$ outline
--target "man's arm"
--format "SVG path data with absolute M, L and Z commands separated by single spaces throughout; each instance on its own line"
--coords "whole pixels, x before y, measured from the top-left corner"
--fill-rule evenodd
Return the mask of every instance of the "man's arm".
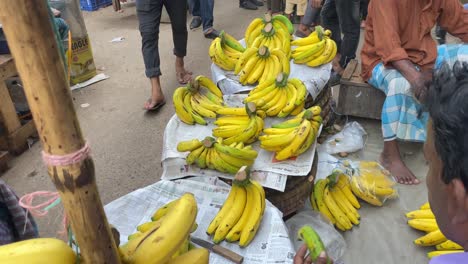
M 464 9 L 459 0 L 444 0 L 446 1 L 441 1 L 441 5 L 440 9 L 442 10 L 439 19 L 439 23 L 441 27 L 445 29 L 451 34 L 461 39 L 464 43 L 468 43 L 468 10 Z
M 418 71 L 410 60 L 406 59 L 401 60 L 392 61 L 392 66 L 400 72 L 410 84 L 413 90 L 415 97 L 420 101 L 424 101 L 426 93 L 427 88 L 426 83 L 429 82 L 432 77 L 432 73 L 430 71 L 422 72 Z

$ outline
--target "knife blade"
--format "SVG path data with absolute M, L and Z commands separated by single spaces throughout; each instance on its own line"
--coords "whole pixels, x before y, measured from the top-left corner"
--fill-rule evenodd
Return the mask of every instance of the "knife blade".
M 240 264 L 243 262 L 243 256 L 240 255 L 224 247 L 217 245 L 214 244 L 205 240 L 194 237 L 190 237 L 191 241 L 196 244 L 209 250 L 219 255 L 223 256 L 223 257 L 232 261 L 235 263 Z

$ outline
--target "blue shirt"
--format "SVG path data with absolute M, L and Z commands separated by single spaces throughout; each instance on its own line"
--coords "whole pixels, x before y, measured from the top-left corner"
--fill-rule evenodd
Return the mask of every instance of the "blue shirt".
M 466 252 L 462 252 L 464 253 L 458 253 L 443 255 L 432 258 L 429 264 L 457 264 L 468 263 L 468 253 Z

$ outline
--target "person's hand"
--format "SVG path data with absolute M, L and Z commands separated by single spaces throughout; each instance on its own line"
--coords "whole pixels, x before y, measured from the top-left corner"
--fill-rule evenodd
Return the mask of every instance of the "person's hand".
M 411 87 L 415 97 L 418 101 L 423 102 L 426 96 L 427 90 L 427 83 L 429 78 L 426 74 L 420 73 L 410 81 Z
M 311 6 L 314 8 L 321 8 L 322 6 L 322 0 L 311 0 L 310 3 L 311 1 Z
M 325 264 L 329 264 L 328 263 L 333 264 L 333 260 L 332 262 L 331 260 L 327 263 L 327 261 L 328 258 L 325 252 L 321 252 L 319 256 L 315 262 L 312 262 L 310 256 L 306 256 L 307 251 L 307 247 L 304 243 L 299 249 L 296 253 L 295 257 L 294 258 L 294 264 Z

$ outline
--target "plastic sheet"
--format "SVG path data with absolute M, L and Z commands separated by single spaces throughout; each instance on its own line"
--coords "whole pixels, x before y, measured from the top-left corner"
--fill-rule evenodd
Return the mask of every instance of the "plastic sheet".
M 341 152 L 352 153 L 360 150 L 364 148 L 365 142 L 365 138 L 367 134 L 363 127 L 357 122 L 352 122 L 346 124 L 341 132 L 334 135 L 329 138 L 320 146 L 319 151 L 324 151 L 330 154 L 337 154 Z

